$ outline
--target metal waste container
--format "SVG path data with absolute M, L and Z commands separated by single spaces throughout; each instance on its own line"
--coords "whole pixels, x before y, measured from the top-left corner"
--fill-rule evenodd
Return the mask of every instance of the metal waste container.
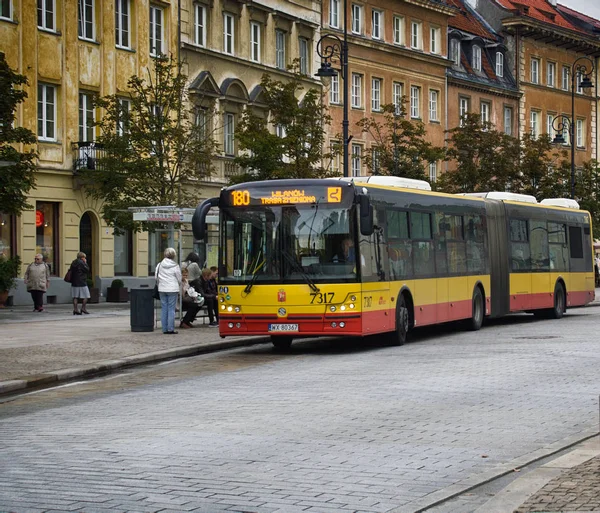
M 130 323 L 132 332 L 152 332 L 154 329 L 154 308 L 153 289 L 147 288 L 142 289 L 130 289 Z

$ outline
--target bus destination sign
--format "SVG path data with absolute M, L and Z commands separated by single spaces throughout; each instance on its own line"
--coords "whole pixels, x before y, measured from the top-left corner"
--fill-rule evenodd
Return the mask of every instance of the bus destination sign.
M 325 192 L 324 200 L 328 203 L 340 203 L 342 200 L 342 187 L 327 187 L 325 191 L 311 188 L 310 190 L 300 188 L 294 189 L 277 189 L 267 190 L 257 189 L 250 191 L 246 189 L 234 190 L 230 192 L 230 199 L 231 205 L 235 207 L 252 205 L 280 205 L 309 204 L 316 203 L 320 199 L 321 193 Z

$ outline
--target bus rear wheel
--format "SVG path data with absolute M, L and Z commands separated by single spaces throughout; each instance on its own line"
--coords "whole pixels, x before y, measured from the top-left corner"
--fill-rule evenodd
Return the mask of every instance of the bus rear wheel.
M 291 348 L 293 337 L 291 336 L 271 336 L 271 341 L 274 347 L 279 350 L 283 351 L 287 351 Z
M 472 302 L 472 315 L 471 319 L 467 321 L 468 323 L 468 329 L 472 331 L 478 331 L 482 327 L 484 316 L 484 300 L 482 292 L 480 287 L 476 287 L 473 293 Z
M 565 291 L 563 287 L 560 283 L 555 284 L 554 297 L 554 307 L 548 311 L 549 317 L 553 319 L 558 319 L 562 318 L 566 310 L 566 302 Z
M 390 340 L 393 345 L 401 346 L 406 343 L 409 329 L 409 312 L 404 295 L 400 295 L 396 309 L 396 330 L 390 333 Z

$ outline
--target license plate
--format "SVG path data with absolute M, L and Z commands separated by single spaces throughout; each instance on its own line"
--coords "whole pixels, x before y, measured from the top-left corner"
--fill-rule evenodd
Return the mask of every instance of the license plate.
M 269 324 L 268 329 L 269 332 L 297 332 L 298 330 L 298 324 Z

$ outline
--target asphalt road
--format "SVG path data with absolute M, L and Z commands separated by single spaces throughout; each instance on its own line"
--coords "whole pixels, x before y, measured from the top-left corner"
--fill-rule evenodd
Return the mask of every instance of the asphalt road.
M 243 348 L 150 366 L 94 380 L 32 393 L 0 403 L 0 511 L 103 511 L 298 512 L 409 512 L 422 510 L 473 486 L 511 471 L 598 431 L 599 308 L 572 310 L 560 321 L 535 321 L 531 315 L 510 316 L 478 332 L 464 332 L 455 327 L 438 327 L 416 332 L 412 342 L 402 347 L 388 347 L 375 338 L 365 342 L 339 339 L 295 343 L 290 354 L 277 354 L 267 345 Z

